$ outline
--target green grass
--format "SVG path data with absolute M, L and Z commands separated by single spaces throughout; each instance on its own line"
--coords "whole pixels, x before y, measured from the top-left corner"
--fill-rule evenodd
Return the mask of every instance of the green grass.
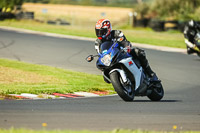
M 180 132 L 174 131 L 169 132 L 163 131 L 149 131 L 133 130 L 128 130 L 120 129 L 116 129 L 112 131 L 89 131 L 85 130 L 81 131 L 77 131 L 63 130 L 38 130 L 22 129 L 24 128 L 20 129 L 16 129 L 12 128 L 10 129 L 0 129 L 0 132 L 3 133 L 200 133 L 200 131 L 178 131 Z
M 150 44 L 158 46 L 163 46 L 179 48 L 184 48 L 186 47 L 184 43 L 184 39 L 182 34 L 178 33 L 161 32 L 147 31 L 137 31 L 127 30 L 125 31 L 127 34 L 127 39 L 131 41 L 132 42 L 148 44 Z
M 57 92 L 58 93 L 71 93 L 81 91 L 89 92 L 96 91 L 107 91 L 112 94 L 114 91 L 112 86 L 104 82 L 102 76 L 89 74 L 78 72 L 71 71 L 58 68 L 40 65 L 36 65 L 22 62 L 4 59 L 0 59 L 0 70 L 1 68 L 0 75 L 1 75 L 0 80 L 0 93 L 1 95 L 10 94 L 31 93 L 36 94 L 40 94 L 42 93 L 49 94 Z
M 186 47 L 184 43 L 184 38 L 182 33 L 176 31 L 176 32 L 171 31 L 165 32 L 155 32 L 148 28 L 132 28 L 129 26 L 120 26 L 116 25 L 112 27 L 114 28 L 112 29 L 117 29 L 122 30 L 125 35 L 129 41 L 139 43 L 143 43 L 153 45 L 161 46 L 165 46 L 179 48 L 184 48 Z M 20 28 L 32 30 L 45 32 L 62 34 L 66 35 L 70 35 L 86 37 L 96 38 L 94 30 L 94 26 L 87 27 L 79 26 L 66 26 L 50 25 L 29 20 L 15 21 L 17 20 L 7 20 L 5 21 L 0 21 L 0 26 L 6 26 Z
M 0 26 L 6 26 L 19 28 L 32 30 L 37 31 L 47 32 L 51 33 L 55 33 L 67 35 L 81 36 L 84 37 L 91 37 L 95 38 L 95 34 L 94 29 L 90 28 L 89 29 L 84 27 L 78 26 L 67 26 L 51 25 L 44 23 L 42 23 L 30 20 L 24 20 L 18 21 L 13 19 L 11 20 L 0 21 Z

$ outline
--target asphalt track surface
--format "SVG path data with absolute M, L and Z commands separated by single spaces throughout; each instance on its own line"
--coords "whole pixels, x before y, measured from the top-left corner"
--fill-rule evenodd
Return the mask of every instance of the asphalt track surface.
M 135 97 L 134 102 L 124 102 L 117 96 L 113 96 L 89 98 L 78 98 L 63 100 L 0 100 L 0 128 L 7 128 L 14 127 L 18 128 L 22 127 L 34 129 L 42 129 L 42 123 L 47 123 L 47 129 L 62 129 L 81 130 L 85 129 L 92 130 L 112 130 L 116 128 L 151 130 L 200 130 L 200 63 L 200 58 L 195 55 L 188 55 L 181 53 L 163 52 L 149 49 L 145 49 L 147 56 L 152 67 L 162 81 L 165 91 L 165 95 L 161 102 L 151 102 L 147 97 Z M 50 37 L 42 35 L 32 34 L 26 34 L 12 31 L 0 30 L 0 58 L 6 58 L 37 64 L 47 65 L 57 67 L 95 74 L 101 74 L 95 67 L 95 62 L 89 63 L 85 62 L 85 57 L 90 54 L 95 54 L 94 45 L 93 41 L 87 41 L 63 38 Z M 173 129 L 173 126 L 177 126 L 177 129 Z

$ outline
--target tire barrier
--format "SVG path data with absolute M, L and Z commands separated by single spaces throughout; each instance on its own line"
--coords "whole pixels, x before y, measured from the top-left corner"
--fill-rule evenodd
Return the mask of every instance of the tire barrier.
M 34 18 L 34 12 L 21 12 L 23 11 L 16 13 L 15 15 L 16 19 L 29 19 L 33 20 Z
M 150 26 L 153 30 L 158 31 L 165 31 L 165 22 L 163 21 L 151 20 L 149 24 L 149 28 Z
M 48 24 L 57 25 L 70 25 L 70 23 L 64 20 L 58 19 L 54 20 L 56 21 L 52 20 L 48 20 L 47 22 Z
M 170 21 L 165 21 L 154 19 L 148 19 L 144 18 L 146 19 L 134 19 L 134 23 L 133 26 L 136 27 L 149 27 L 153 29 L 155 31 L 163 31 L 174 30 L 178 30 L 182 32 L 184 29 L 184 27 L 187 22 L 188 21 L 176 21 L 178 20 Z
M 15 16 L 13 13 L 5 12 L 0 12 L 0 20 L 8 19 L 12 19 L 16 17 Z
M 24 12 L 23 15 L 23 19 L 34 19 L 34 12 Z

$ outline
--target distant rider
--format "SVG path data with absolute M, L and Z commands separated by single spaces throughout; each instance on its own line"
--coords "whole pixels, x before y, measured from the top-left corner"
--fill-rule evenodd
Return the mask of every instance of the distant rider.
M 190 54 L 194 53 L 195 51 L 193 49 L 196 45 L 199 49 L 200 47 L 200 46 L 196 44 L 195 43 L 195 39 L 194 39 L 197 33 L 200 32 L 200 25 L 196 22 L 194 20 L 190 20 L 185 26 L 184 31 L 185 42 L 187 46 L 187 53 Z
M 122 32 L 123 31 L 117 30 L 112 30 L 112 27 L 110 21 L 107 19 L 101 19 L 97 21 L 95 28 L 96 35 L 98 38 L 95 42 L 95 48 L 98 54 L 100 51 L 100 47 L 103 42 L 108 41 L 113 41 L 113 42 L 117 41 L 121 47 L 125 48 L 126 47 L 128 48 L 127 52 L 131 53 L 129 54 L 131 55 L 139 60 L 142 66 L 146 73 L 150 76 L 152 80 L 158 80 L 156 75 L 152 70 L 149 65 L 148 60 L 146 58 L 145 51 L 141 49 L 137 48 L 132 48 L 132 46 L 131 44 L 126 38 Z

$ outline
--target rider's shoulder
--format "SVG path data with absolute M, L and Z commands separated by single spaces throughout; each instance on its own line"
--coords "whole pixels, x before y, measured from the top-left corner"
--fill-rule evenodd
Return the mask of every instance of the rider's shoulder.
M 111 33 L 112 36 L 116 37 L 120 37 L 124 36 L 123 32 L 120 30 L 112 30 Z
M 111 34 L 119 34 L 123 32 L 120 30 L 113 30 L 112 29 Z

